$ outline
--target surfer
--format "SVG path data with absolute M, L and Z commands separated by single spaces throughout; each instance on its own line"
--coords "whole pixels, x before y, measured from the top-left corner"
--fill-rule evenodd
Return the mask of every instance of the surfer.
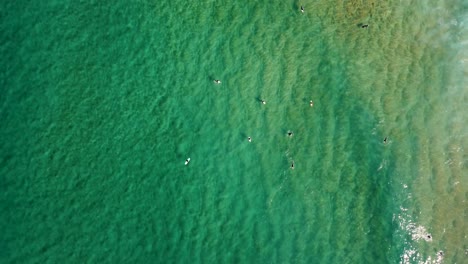
M 294 161 L 292 161 L 291 168 L 292 169 L 294 169 Z
M 310 107 L 313 107 L 314 104 L 312 100 L 310 100 Z
M 248 142 L 251 142 L 252 141 L 251 137 L 248 137 Z
M 300 9 L 303 14 L 304 12 L 305 11 L 303 6 L 301 5 Z
M 221 81 L 217 79 L 213 81 L 215 82 L 213 83 L 220 84 L 221 82 Z
M 385 137 L 383 141 L 384 144 L 388 143 L 387 142 L 387 137 Z
M 293 136 L 293 132 L 292 131 L 288 131 L 287 134 L 290 138 L 291 137 Z
M 261 103 L 265 105 L 266 103 L 266 101 L 262 100 L 261 99 Z
M 190 162 L 190 158 L 188 158 L 187 160 L 186 158 L 185 165 L 186 165 Z
M 369 25 L 368 24 L 365 24 L 361 25 L 361 28 L 368 28 Z

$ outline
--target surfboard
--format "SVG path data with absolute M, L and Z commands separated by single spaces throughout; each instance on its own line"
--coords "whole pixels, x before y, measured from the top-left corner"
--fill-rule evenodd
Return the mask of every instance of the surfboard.
M 190 162 L 190 158 L 188 158 L 187 160 L 186 158 L 185 165 L 186 165 Z

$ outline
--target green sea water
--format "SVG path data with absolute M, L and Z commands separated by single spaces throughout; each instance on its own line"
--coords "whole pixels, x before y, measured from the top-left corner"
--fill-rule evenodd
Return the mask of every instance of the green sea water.
M 20 1 L 2 1 L 0 12 L 0 85 L 0 263 L 468 263 L 468 187 L 467 148 L 468 4 L 464 0 L 392 1 L 218 1 L 214 0 L 186 1 Z

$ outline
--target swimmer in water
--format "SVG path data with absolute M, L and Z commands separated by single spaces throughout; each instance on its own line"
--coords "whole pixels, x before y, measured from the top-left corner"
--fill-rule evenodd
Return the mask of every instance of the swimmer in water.
M 301 6 L 300 9 L 303 14 L 304 12 L 305 11 L 303 6 Z
M 293 132 L 292 131 L 288 131 L 287 134 L 290 138 L 291 137 L 293 136 Z
M 310 100 L 310 107 L 313 107 L 314 104 L 312 100 Z
M 215 82 L 213 83 L 220 84 L 221 82 L 221 81 L 217 79 L 213 81 Z
M 252 139 L 250 138 L 252 137 L 248 137 L 248 142 L 251 142 Z
M 387 142 L 387 137 L 385 137 L 383 141 L 384 144 L 388 143 Z
M 294 161 L 292 161 L 291 168 L 292 169 L 294 169 Z
M 361 28 L 368 28 L 369 25 L 368 24 L 365 24 L 361 25 Z

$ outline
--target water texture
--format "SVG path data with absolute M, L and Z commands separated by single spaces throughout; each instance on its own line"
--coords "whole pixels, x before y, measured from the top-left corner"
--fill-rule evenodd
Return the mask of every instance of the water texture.
M 0 117 L 0 255 L 0 263 L 466 263 L 468 259 L 468 194 L 467 143 L 468 5 L 462 0 L 396 1 L 191 1 L 89 1 L 7 1 L 1 4 L 0 53 L 1 72 Z

